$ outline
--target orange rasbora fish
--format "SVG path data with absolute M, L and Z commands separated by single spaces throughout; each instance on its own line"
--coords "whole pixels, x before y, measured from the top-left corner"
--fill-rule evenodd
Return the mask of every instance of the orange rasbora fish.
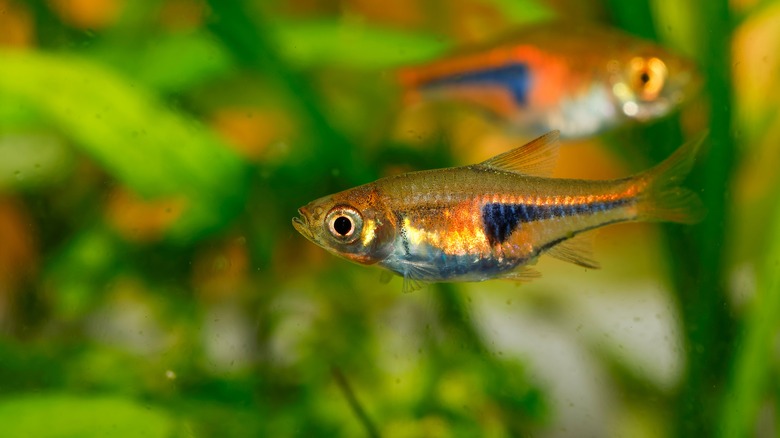
M 666 160 L 650 170 L 628 178 L 602 181 L 549 178 L 558 152 L 558 132 L 554 131 L 520 147 L 475 165 L 415 172 L 380 179 L 374 182 L 318 199 L 299 209 L 300 216 L 292 219 L 293 226 L 306 238 L 336 255 L 361 264 L 380 266 L 404 277 L 404 291 L 414 290 L 423 282 L 450 281 L 479 281 L 496 278 L 523 280 L 539 275 L 529 267 L 540 255 L 545 254 L 589 268 L 596 268 L 588 243 L 579 234 L 610 224 L 629 221 L 665 221 L 693 223 L 701 219 L 704 210 L 696 194 L 678 185 L 691 168 L 701 140 L 687 143 Z
M 524 134 L 537 135 L 553 130 L 559 130 L 562 137 L 571 138 L 589 136 L 632 120 L 649 121 L 665 116 L 694 95 L 700 87 L 701 80 L 693 63 L 651 42 L 611 29 L 590 25 L 553 22 L 533 25 L 503 39 L 460 51 L 442 59 L 400 70 L 399 77 L 407 102 L 457 102 L 469 104 L 486 111 Z

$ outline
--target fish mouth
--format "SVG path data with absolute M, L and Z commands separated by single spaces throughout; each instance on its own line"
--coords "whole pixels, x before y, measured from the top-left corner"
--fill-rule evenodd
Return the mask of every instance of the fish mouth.
M 308 213 L 305 207 L 298 208 L 299 217 L 292 217 L 292 223 L 293 227 L 301 234 L 308 239 L 312 241 L 313 236 L 310 230 L 309 225 Z

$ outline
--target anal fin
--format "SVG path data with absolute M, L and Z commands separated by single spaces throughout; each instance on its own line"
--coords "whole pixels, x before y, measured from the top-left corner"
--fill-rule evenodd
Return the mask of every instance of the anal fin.
M 548 250 L 547 254 L 553 257 L 566 262 L 572 263 L 585 268 L 592 269 L 600 269 L 600 264 L 594 259 L 593 252 L 593 241 L 594 233 L 586 233 L 577 235 L 569 239 L 563 241 L 557 244 Z
M 541 273 L 537 270 L 528 266 L 522 266 L 513 270 L 502 274 L 499 278 L 503 279 L 516 281 L 523 282 L 529 282 L 533 280 L 541 277 Z

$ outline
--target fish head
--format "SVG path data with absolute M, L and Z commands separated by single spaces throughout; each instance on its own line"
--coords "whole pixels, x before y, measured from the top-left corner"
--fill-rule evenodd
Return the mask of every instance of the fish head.
M 395 235 L 395 221 L 394 216 L 372 183 L 349 190 L 317 199 L 298 210 L 300 216 L 292 218 L 292 223 L 295 229 L 310 241 L 338 256 L 357 263 L 369 265 L 382 261 L 392 252 Z
M 633 47 L 610 60 L 607 67 L 611 92 L 623 117 L 640 121 L 649 121 L 666 115 L 696 95 L 701 87 L 702 79 L 693 62 L 681 56 L 676 55 L 659 46 L 642 41 L 642 47 Z

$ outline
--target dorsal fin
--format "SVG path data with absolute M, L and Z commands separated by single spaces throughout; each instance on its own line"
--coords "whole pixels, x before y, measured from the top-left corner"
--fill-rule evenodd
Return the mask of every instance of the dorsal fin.
M 551 175 L 557 161 L 559 149 L 559 131 L 555 130 L 543 135 L 524 145 L 489 159 L 479 164 L 479 165 L 499 170 L 521 173 L 528 175 L 546 177 Z
M 566 262 L 572 263 L 585 268 L 592 269 L 600 269 L 599 263 L 594 260 L 593 251 L 593 242 L 594 232 L 587 232 L 589 233 L 580 234 L 562 242 L 557 244 L 548 250 L 547 254 L 553 257 Z

